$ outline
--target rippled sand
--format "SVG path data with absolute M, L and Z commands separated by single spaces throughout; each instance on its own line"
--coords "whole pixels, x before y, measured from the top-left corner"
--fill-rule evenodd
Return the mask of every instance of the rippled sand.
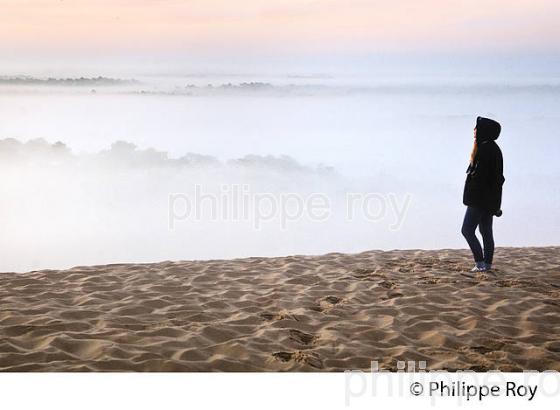
M 510 371 L 560 369 L 560 247 L 497 249 L 494 273 L 463 276 L 472 267 L 469 252 L 462 250 L 366 252 L 352 255 L 338 254 L 212 261 L 167 262 L 148 264 L 119 264 L 33 272 L 0 274 L 0 371 L 341 371 L 349 369 L 369 369 L 371 360 L 379 360 L 381 368 L 396 369 L 397 360 L 425 360 L 430 369 L 462 369 Z

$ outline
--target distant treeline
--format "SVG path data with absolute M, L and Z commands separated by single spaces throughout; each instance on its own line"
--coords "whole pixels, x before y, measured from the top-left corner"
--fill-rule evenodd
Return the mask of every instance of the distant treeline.
M 371 85 L 336 85 L 314 84 L 291 84 L 277 85 L 265 82 L 244 82 L 237 84 L 230 83 L 201 85 L 189 84 L 182 86 L 178 86 L 173 89 L 165 90 L 154 89 L 150 90 L 143 89 L 131 92 L 135 94 L 159 95 L 198 96 L 227 95 L 259 95 L 282 96 L 308 96 L 321 95 L 344 96 L 375 94 L 379 95 L 414 94 L 493 94 L 497 95 L 506 94 L 524 94 L 543 93 L 556 94 L 560 93 L 560 84 L 553 83 L 549 84 L 515 83 L 462 83 L 458 82 L 445 84 L 427 83 L 394 83 Z
M 96 153 L 86 154 L 74 154 L 66 144 L 61 142 L 50 143 L 41 138 L 22 142 L 13 138 L 0 139 L 0 165 L 17 164 L 42 164 L 59 165 L 65 163 L 88 163 L 92 165 L 102 165 L 120 168 L 140 168 L 144 169 L 178 167 L 216 167 L 256 169 L 282 172 L 314 174 L 318 173 L 331 175 L 335 172 L 334 168 L 325 165 L 309 166 L 302 165 L 290 156 L 258 155 L 251 154 L 238 158 L 222 161 L 212 156 L 189 152 L 178 158 L 171 158 L 167 152 L 152 148 L 140 149 L 135 144 L 124 141 L 115 141 L 110 148 Z
M 11 77 L 0 77 L 0 85 L 46 85 L 69 86 L 90 86 L 94 85 L 99 86 L 106 86 L 138 83 L 138 81 L 133 79 L 118 79 L 99 76 L 97 77 L 62 78 L 40 78 L 25 76 L 15 76 Z

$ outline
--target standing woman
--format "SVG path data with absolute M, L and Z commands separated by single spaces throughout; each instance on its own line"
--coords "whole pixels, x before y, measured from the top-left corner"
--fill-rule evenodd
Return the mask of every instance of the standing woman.
M 503 173 L 503 160 L 501 151 L 495 141 L 500 135 L 501 127 L 498 122 L 484 117 L 478 117 L 474 133 L 475 142 L 471 154 L 464 190 L 463 201 L 467 208 L 462 227 L 462 234 L 466 239 L 472 252 L 476 265 L 471 271 L 479 272 L 491 269 L 494 250 L 494 243 L 492 227 L 493 216 L 502 216 L 501 206 L 502 186 L 505 180 Z M 481 245 L 475 234 L 477 226 L 482 236 L 484 249 L 482 249 Z

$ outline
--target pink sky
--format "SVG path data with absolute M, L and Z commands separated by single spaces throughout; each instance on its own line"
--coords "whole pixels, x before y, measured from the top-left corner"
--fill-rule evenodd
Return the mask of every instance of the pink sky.
M 558 51 L 560 43 L 560 3 L 556 0 L 339 0 L 0 0 L 0 51 L 24 53 L 41 50 L 69 53 L 99 50 L 110 52 L 192 51 L 206 53 L 219 53 L 227 50 L 316 52 L 429 51 L 447 50 L 486 51 L 490 50 L 513 51 Z

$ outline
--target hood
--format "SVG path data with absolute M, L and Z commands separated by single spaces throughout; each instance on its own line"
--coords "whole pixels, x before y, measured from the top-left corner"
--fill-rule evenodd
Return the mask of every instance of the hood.
M 499 137 L 501 130 L 501 126 L 498 122 L 488 118 L 481 117 L 477 117 L 476 130 L 476 138 L 477 142 L 481 142 L 491 140 L 495 140 Z

